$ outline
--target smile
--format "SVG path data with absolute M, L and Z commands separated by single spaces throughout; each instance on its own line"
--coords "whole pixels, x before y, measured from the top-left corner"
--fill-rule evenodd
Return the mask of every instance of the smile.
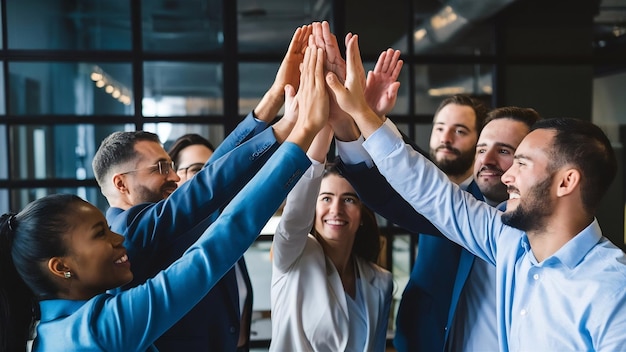
M 334 225 L 341 226 L 346 224 L 348 222 L 340 220 L 333 219 L 331 220 L 325 220 L 324 222 L 329 225 Z
M 115 261 L 116 264 L 119 264 L 124 263 L 128 261 L 128 257 L 125 253 L 123 256 Z

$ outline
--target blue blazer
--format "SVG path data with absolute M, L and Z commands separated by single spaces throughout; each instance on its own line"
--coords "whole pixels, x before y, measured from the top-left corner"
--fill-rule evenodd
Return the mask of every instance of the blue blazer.
M 154 341 L 202 300 L 211 288 L 234 264 L 257 238 L 260 231 L 310 164 L 308 157 L 299 147 L 286 141 L 261 171 L 232 201 L 224 210 L 222 214 L 176 262 L 139 286 L 114 294 L 104 293 L 85 301 L 55 299 L 40 302 L 41 316 L 33 351 L 155 351 Z M 201 350 L 180 347 L 179 351 L 197 351 Z M 165 206 L 160 206 L 165 213 L 172 212 Z
M 396 319 L 396 333 L 394 339 L 394 345 L 398 351 L 444 351 L 446 343 L 460 295 L 471 270 L 475 256 L 460 246 L 444 237 L 437 228 L 410 206 L 389 184 L 376 167 L 368 168 L 365 163 L 354 165 L 344 164 L 339 158 L 337 166 L 344 177 L 350 182 L 361 199 L 367 206 L 388 220 L 414 234 L 419 234 L 418 242 L 419 252 L 400 302 Z M 474 181 L 466 190 L 480 200 L 485 199 Z
M 105 216 L 112 230 L 126 236 L 125 245 L 132 263 L 133 281 L 120 289 L 125 290 L 141 284 L 174 262 L 197 240 L 207 227 L 215 221 L 219 212 L 256 173 L 279 146 L 271 129 L 266 129 L 267 124 L 258 121 L 250 114 L 220 145 L 202 170 L 191 180 L 184 184 L 166 199 L 157 203 L 147 203 L 136 205 L 125 211 L 119 208 L 109 208 Z M 161 351 L 236 351 L 240 328 L 239 299 L 235 271 L 233 267 L 195 307 L 156 342 L 157 348 Z M 252 313 L 251 287 L 244 262 L 243 270 L 247 283 L 249 295 L 246 305 Z M 250 320 L 249 314 L 246 322 L 249 332 Z M 252 135 L 259 135 L 247 141 Z M 232 236 L 240 235 L 233 231 Z

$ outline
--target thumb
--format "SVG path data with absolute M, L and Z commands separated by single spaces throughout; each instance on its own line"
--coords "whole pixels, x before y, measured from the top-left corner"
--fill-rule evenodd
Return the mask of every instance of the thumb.
M 387 95 L 390 99 L 397 96 L 398 91 L 400 86 L 400 82 L 393 82 L 389 87 L 387 91 Z
M 326 75 L 326 82 L 331 90 L 334 94 L 335 95 L 343 93 L 345 89 L 345 88 L 336 75 L 332 72 L 328 72 Z

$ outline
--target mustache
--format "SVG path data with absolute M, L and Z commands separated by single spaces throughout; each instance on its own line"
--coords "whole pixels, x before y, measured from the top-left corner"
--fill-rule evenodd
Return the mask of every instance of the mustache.
M 518 188 L 517 188 L 513 186 L 507 186 L 507 192 L 512 193 L 510 192 L 515 192 L 519 194 L 520 193 Z
M 174 188 L 172 189 L 177 189 L 177 184 L 175 182 L 171 181 L 168 181 L 164 183 L 161 189 L 163 191 L 168 190 Z
M 477 174 L 479 174 L 484 171 L 494 171 L 500 174 L 504 174 L 504 171 L 501 169 L 495 166 L 489 165 L 483 165 L 479 170 Z
M 436 148 L 435 151 L 436 152 L 440 150 L 446 150 L 456 155 L 461 155 L 461 151 L 448 145 L 441 145 Z

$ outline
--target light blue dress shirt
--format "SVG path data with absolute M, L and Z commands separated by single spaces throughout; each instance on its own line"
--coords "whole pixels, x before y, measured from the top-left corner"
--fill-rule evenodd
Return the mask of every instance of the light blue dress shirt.
M 415 209 L 426 217 L 448 237 L 484 260 L 496 265 L 498 334 L 501 351 L 626 351 L 626 256 L 622 251 L 603 236 L 596 220 L 552 255 L 540 263 L 533 256 L 527 236 L 524 232 L 505 225 L 501 221 L 501 211 L 475 199 L 450 181 L 435 165 L 403 143 L 388 127 L 383 125 L 365 141 L 364 146 L 388 181 Z
M 185 253 L 180 259 L 145 283 L 117 294 L 102 293 L 87 301 L 79 301 L 58 299 L 41 301 L 41 319 L 32 351 L 156 351 L 153 344 L 156 339 L 186 314 L 237 261 L 254 241 L 264 226 L 311 163 L 305 153 L 293 143 L 285 142 L 258 173 L 227 206 L 219 217 Z

